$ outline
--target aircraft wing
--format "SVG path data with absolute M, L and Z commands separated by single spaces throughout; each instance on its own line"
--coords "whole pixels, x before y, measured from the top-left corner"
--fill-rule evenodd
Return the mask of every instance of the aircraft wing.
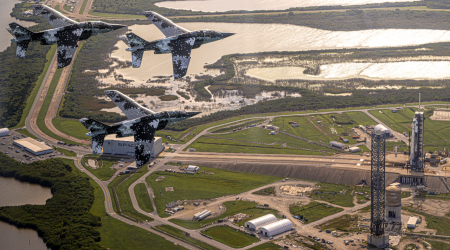
M 65 16 L 59 12 L 45 5 L 37 4 L 39 5 L 32 5 L 33 8 L 35 12 L 43 16 L 49 23 L 53 28 L 58 28 L 75 24 L 79 23 Z
M 154 112 L 142 106 L 129 97 L 118 91 L 112 90 L 108 90 L 103 92 L 118 106 L 127 117 L 129 119 L 134 119 L 152 114 L 154 113 Z
M 156 129 L 158 128 L 159 120 L 160 119 L 156 119 L 151 122 L 145 121 L 147 122 L 140 122 L 133 125 L 132 128 L 134 133 L 135 147 L 135 151 L 136 163 L 137 167 L 141 166 L 149 162 L 151 157 L 151 153 L 153 148 L 151 144 L 154 140 Z
M 58 31 L 55 35 L 58 38 L 57 43 L 57 62 L 58 68 L 62 68 L 68 66 L 72 61 L 74 55 L 78 47 L 77 43 L 78 43 L 80 37 L 83 31 L 83 29 L 75 27 L 74 29 L 69 28 Z
M 172 54 L 173 66 L 174 78 L 177 79 L 182 77 L 186 75 L 190 61 L 191 57 L 190 58 L 191 51 L 195 41 L 195 38 L 190 37 L 192 38 L 188 38 L 178 39 L 176 40 L 171 42 L 170 45 L 172 48 Z
M 142 13 L 154 24 L 154 25 L 160 29 L 163 34 L 167 37 L 169 37 L 185 33 L 190 32 L 190 31 L 174 23 L 170 20 L 166 18 L 155 12 L 147 11 Z

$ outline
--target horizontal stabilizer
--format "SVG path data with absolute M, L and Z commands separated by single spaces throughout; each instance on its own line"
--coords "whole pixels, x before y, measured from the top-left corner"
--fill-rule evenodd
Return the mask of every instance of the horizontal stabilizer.
M 33 32 L 30 31 L 22 26 L 14 22 L 9 24 L 10 28 L 10 32 L 8 29 L 9 32 L 13 34 L 17 41 L 25 40 L 30 40 L 32 36 Z
M 119 36 L 119 39 L 123 41 L 128 47 L 131 47 L 129 41 L 128 43 L 128 38 L 125 36 Z
M 83 118 L 79 120 L 86 128 L 90 133 L 86 134 L 92 136 L 92 147 L 93 153 L 94 155 L 99 154 L 101 154 L 105 136 L 107 135 L 107 131 L 108 125 L 99 122 L 92 119 L 84 118 Z
M 132 51 L 132 64 L 133 68 L 139 68 L 141 65 L 143 57 L 144 51 L 143 49 L 140 49 Z

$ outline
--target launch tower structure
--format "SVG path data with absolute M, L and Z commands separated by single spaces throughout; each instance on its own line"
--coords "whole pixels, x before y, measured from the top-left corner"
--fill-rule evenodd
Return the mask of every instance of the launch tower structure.
M 411 170 L 414 170 L 418 172 L 424 172 L 424 148 L 423 144 L 424 140 L 424 121 L 425 119 L 424 114 L 421 110 L 420 103 L 420 93 L 419 95 L 419 110 L 415 112 L 412 125 L 412 131 L 410 139 L 410 162 L 409 162 Z

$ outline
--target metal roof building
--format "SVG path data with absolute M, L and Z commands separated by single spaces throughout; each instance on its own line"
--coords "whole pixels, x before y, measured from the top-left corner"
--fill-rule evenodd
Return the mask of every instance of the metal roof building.
M 37 141 L 29 137 L 21 139 L 20 139 L 13 141 L 13 144 L 35 155 L 41 155 L 53 152 L 53 148 L 50 147 L 43 143 Z
M 103 149 L 104 154 L 124 155 L 135 156 L 135 144 L 133 136 L 127 137 L 116 138 L 115 135 L 107 135 L 104 140 Z M 151 157 L 155 157 L 159 155 L 165 148 L 162 143 L 162 137 L 155 137 L 153 142 L 151 142 Z
M 379 124 L 374 127 L 374 131 L 378 131 L 385 132 L 387 136 L 392 136 L 392 132 L 387 128 L 384 126 L 380 124 Z
M 264 236 L 271 237 L 293 229 L 293 224 L 290 220 L 286 219 L 284 219 L 279 221 L 260 227 L 258 231 L 258 232 Z
M 269 214 L 262 216 L 252 220 L 245 222 L 245 228 L 248 228 L 256 231 L 258 228 L 264 225 L 277 221 L 277 218 L 272 214 Z
M 200 168 L 198 166 L 190 165 L 186 168 L 186 171 L 197 172 Z
M 7 128 L 1 128 L 0 131 L 0 136 L 8 136 L 10 133 L 9 129 Z

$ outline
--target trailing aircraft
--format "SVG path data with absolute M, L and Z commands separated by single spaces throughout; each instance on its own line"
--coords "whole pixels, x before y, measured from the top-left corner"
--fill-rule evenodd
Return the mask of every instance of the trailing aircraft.
M 234 33 L 227 33 L 210 30 L 204 30 L 190 31 L 177 25 L 168 19 L 155 12 L 147 11 L 143 13 L 155 26 L 159 28 L 166 38 L 151 41 L 147 41 L 133 33 L 129 33 L 119 38 L 128 46 L 127 51 L 132 51 L 132 66 L 135 68 L 139 68 L 142 61 L 144 51 L 153 50 L 155 54 L 172 53 L 172 57 L 174 77 L 176 79 L 180 78 L 186 75 L 190 60 L 191 50 L 198 48 L 202 45 L 208 43 L 223 39 L 230 36 L 234 35 Z
M 40 14 L 50 23 L 53 29 L 37 32 L 32 32 L 16 23 L 10 23 L 7 29 L 14 38 L 10 41 L 17 42 L 16 57 L 24 58 L 30 42 L 39 42 L 43 45 L 50 45 L 57 44 L 57 64 L 58 68 L 62 68 L 68 66 L 71 62 L 74 55 L 78 47 L 78 41 L 85 40 L 94 35 L 105 33 L 125 27 L 124 25 L 109 24 L 104 22 L 96 21 L 78 22 L 66 17 L 59 12 L 45 5 L 33 5 L 34 12 Z
M 129 119 L 109 126 L 92 119 L 84 118 L 78 120 L 90 131 L 86 135 L 92 137 L 92 146 L 93 154 L 101 154 L 105 136 L 111 134 L 116 134 L 116 137 L 123 137 L 134 136 L 135 146 L 135 154 L 137 166 L 141 166 L 147 163 L 150 159 L 152 148 L 149 146 L 154 139 L 156 131 L 163 129 L 169 124 L 174 123 L 194 116 L 202 112 L 170 111 L 154 112 L 142 106 L 129 97 L 118 91 L 108 89 L 105 93 L 122 111 Z

